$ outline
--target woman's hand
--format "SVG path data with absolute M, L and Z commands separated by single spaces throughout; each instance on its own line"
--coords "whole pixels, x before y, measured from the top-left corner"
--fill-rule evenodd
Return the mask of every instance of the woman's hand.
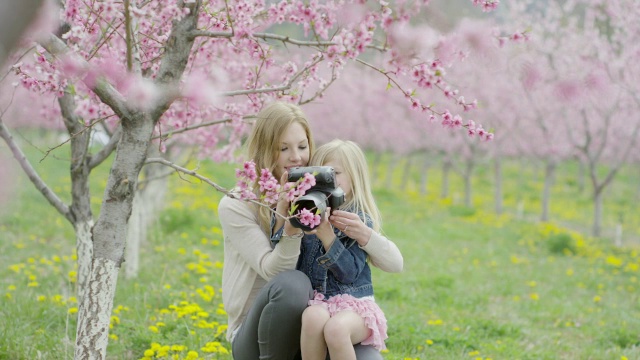
M 332 225 L 336 227 L 349 237 L 357 241 L 360 246 L 365 246 L 371 237 L 373 230 L 366 225 L 359 217 L 357 214 L 339 210 L 334 210 L 329 219 Z
M 290 202 L 287 199 L 284 192 L 280 193 L 278 201 L 276 205 L 276 213 L 282 216 L 276 216 L 276 220 L 275 225 L 273 229 L 274 232 L 281 228 L 285 223 L 284 217 L 288 217 L 289 215 Z M 288 173 L 286 170 L 281 177 L 280 181 L 281 189 L 283 188 L 287 181 L 288 177 Z M 288 234 L 293 234 L 293 232 L 286 232 Z M 288 229 L 285 227 L 285 231 Z M 291 227 L 289 230 L 293 229 Z

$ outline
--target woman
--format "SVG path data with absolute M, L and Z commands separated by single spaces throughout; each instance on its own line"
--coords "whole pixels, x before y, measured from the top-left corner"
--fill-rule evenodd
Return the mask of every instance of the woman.
M 224 235 L 223 301 L 228 315 L 227 339 L 231 342 L 234 359 L 295 359 L 300 350 L 301 316 L 313 294 L 308 277 L 295 269 L 300 252 L 301 240 L 304 233 L 281 219 L 272 217 L 271 210 L 225 196 L 220 202 L 218 212 Z M 286 180 L 286 172 L 291 167 L 307 165 L 314 145 L 308 122 L 300 108 L 292 104 L 277 102 L 264 108 L 258 115 L 248 141 L 248 158 L 254 161 L 257 169 L 268 168 L 277 179 Z M 379 234 L 373 234 L 363 248 L 369 254 L 372 264 L 385 271 L 397 272 L 402 270 L 402 257 L 396 245 Z M 382 359 L 378 351 L 370 346 L 355 345 L 357 356 L 361 359 Z M 350 213 L 343 212 L 332 215 L 332 222 L 343 224 L 350 222 L 356 224 Z M 276 211 L 282 215 L 288 214 L 289 205 L 286 200 L 278 201 Z M 275 235 L 270 229 L 278 229 Z

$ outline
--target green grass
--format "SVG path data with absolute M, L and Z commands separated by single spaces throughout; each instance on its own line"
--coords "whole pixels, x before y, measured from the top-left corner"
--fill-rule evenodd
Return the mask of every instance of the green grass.
M 590 219 L 588 195 L 577 192 L 576 168 L 571 165 L 559 172 L 553 191 L 552 223 L 534 222 L 542 180 L 533 168 L 524 168 L 516 161 L 505 165 L 505 215 L 493 215 L 491 169 L 480 169 L 474 180 L 474 208 L 463 207 L 461 181 L 451 174 L 451 197 L 440 200 L 439 168 L 431 168 L 428 195 L 417 193 L 418 169 L 412 170 L 410 183 L 404 192 L 381 187 L 385 179 L 377 179 L 376 196 L 383 213 L 385 233 L 397 243 L 405 257 L 405 271 L 400 274 L 390 274 L 374 269 L 375 297 L 389 318 L 388 359 L 640 359 L 640 306 L 638 276 L 640 261 L 636 244 L 630 240 L 624 248 L 611 247 L 608 237 L 595 239 L 568 229 L 564 223 L 587 229 Z M 230 349 L 224 338 L 226 318 L 220 294 L 221 268 L 223 260 L 222 236 L 216 214 L 219 192 L 195 180 L 187 182 L 173 175 L 165 207 L 141 250 L 140 275 L 128 280 L 121 271 L 115 301 L 108 355 L 110 359 L 142 359 L 146 353 L 174 355 L 185 360 L 193 350 L 203 359 L 230 359 L 221 348 Z M 72 227 L 45 202 L 23 176 L 19 174 L 13 198 L 0 217 L 0 359 L 72 359 L 75 334 L 74 236 Z M 637 234 L 638 215 L 628 195 L 637 179 L 625 171 L 609 194 L 606 208 L 625 213 L 625 233 Z M 68 200 L 68 163 L 51 157 L 37 164 L 38 170 L 64 198 Z M 233 165 L 202 162 L 199 171 L 227 187 L 233 185 Z M 108 169 L 104 168 L 94 174 L 92 187 L 94 210 L 97 216 Z M 521 220 L 515 216 L 518 201 L 525 201 L 526 215 Z M 398 165 L 392 174 L 394 184 L 399 184 L 403 175 Z M 607 217 L 606 226 L 615 225 L 615 215 Z M 378 166 L 387 168 L 388 158 Z

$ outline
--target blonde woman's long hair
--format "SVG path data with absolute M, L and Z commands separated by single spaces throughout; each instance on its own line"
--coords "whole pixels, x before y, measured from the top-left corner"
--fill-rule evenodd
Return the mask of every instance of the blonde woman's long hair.
M 342 163 L 343 169 L 347 174 L 351 180 L 351 197 L 339 208 L 366 214 L 370 217 L 373 223 L 373 230 L 379 233 L 382 227 L 382 222 L 380 212 L 376 204 L 372 193 L 372 189 L 368 167 L 365 155 L 361 149 L 355 142 L 337 139 L 318 147 L 313 154 L 310 163 L 313 166 L 321 166 L 331 161 L 338 161 Z
M 269 169 L 279 182 L 281 174 L 274 174 L 280 153 L 282 135 L 291 124 L 296 123 L 300 124 L 304 128 L 308 141 L 310 155 L 314 149 L 314 144 L 308 121 L 306 116 L 298 106 L 290 103 L 278 102 L 274 102 L 265 107 L 256 115 L 256 119 L 251 132 L 247 141 L 247 152 L 248 158 L 254 161 L 258 172 L 264 168 Z M 266 208 L 261 205 L 258 209 L 258 214 L 260 225 L 267 235 L 271 233 L 271 212 Z M 259 186 L 256 181 L 254 185 L 254 192 L 259 196 Z

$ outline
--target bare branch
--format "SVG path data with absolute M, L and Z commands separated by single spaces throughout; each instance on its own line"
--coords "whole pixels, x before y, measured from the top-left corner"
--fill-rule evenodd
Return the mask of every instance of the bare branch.
M 278 213 L 268 205 L 264 203 L 257 201 L 253 200 L 239 199 L 236 194 L 229 190 L 219 185 L 208 178 L 199 174 L 195 171 L 186 169 L 167 160 L 160 158 L 148 158 L 145 163 L 159 163 L 165 165 L 174 169 L 178 172 L 186 174 L 196 178 L 210 185 L 220 192 L 231 198 L 249 202 L 269 209 L 270 211 L 286 220 L 288 218 Z
M 18 162 L 25 173 L 37 189 L 59 213 L 71 222 L 73 221 L 69 206 L 64 203 L 42 179 L 38 174 L 14 140 L 9 131 L 4 124 L 1 117 L 0 120 L 0 135 L 5 141 L 11 150 L 15 158 Z
M 303 74 L 309 69 L 313 66 L 317 64 L 322 61 L 323 57 L 324 56 L 320 56 L 310 64 L 302 69 L 297 73 L 284 85 L 276 87 L 255 89 L 239 90 L 221 93 L 220 96 L 232 96 L 252 94 L 271 92 L 282 91 L 290 89 L 293 83 Z
M 274 40 L 299 46 L 318 47 L 326 47 L 337 44 L 337 42 L 316 40 L 299 40 L 286 36 L 270 33 L 254 33 L 250 35 L 255 38 L 259 38 L 265 40 Z M 199 37 L 226 38 L 230 38 L 234 36 L 234 34 L 230 32 L 215 32 L 200 30 L 195 30 L 190 35 L 194 37 Z M 367 45 L 367 48 L 384 52 L 388 50 L 388 48 L 374 45 Z
M 217 120 L 194 125 L 188 126 L 184 128 L 175 130 L 174 131 L 170 131 L 158 136 L 152 137 L 152 141 L 159 138 L 167 138 L 173 135 L 181 133 L 199 128 L 231 122 L 233 120 L 230 118 L 225 118 L 223 119 Z M 251 119 L 255 118 L 255 115 L 247 115 L 242 117 L 244 120 Z

